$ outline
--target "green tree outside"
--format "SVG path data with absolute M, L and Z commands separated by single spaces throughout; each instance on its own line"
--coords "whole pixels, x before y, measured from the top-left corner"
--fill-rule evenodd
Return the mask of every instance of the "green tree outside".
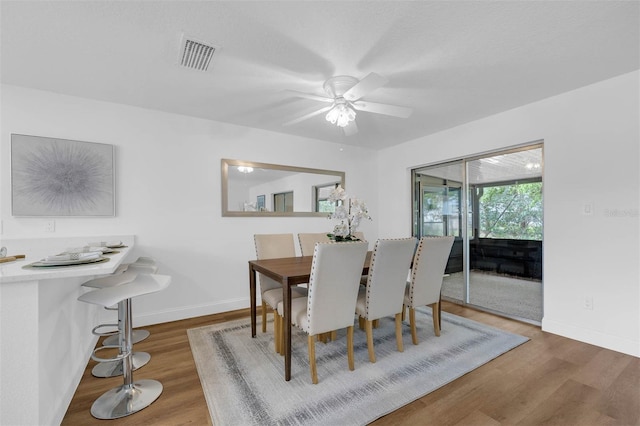
M 480 237 L 489 238 L 504 238 L 530 240 L 542 240 L 543 235 L 542 182 L 534 182 L 481 188 L 479 202 Z

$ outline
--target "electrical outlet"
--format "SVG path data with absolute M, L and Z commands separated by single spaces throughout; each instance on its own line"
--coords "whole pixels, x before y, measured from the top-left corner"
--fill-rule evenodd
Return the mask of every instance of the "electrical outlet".
M 593 301 L 593 297 L 589 296 L 585 296 L 584 299 L 584 309 L 589 310 L 593 310 L 594 308 Z
M 45 221 L 44 230 L 46 232 L 51 232 L 49 233 L 55 232 L 55 220 L 51 219 Z
M 594 207 L 592 202 L 585 202 L 584 204 L 583 202 L 582 214 L 588 216 L 592 216 L 593 214 Z

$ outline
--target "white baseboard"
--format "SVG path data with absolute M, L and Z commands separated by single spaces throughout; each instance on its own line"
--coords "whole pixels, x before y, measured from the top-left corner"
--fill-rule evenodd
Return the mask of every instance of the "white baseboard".
M 548 332 L 604 348 L 612 350 L 640 358 L 640 341 L 622 338 L 598 331 L 561 323 L 543 318 L 542 323 L 542 330 Z
M 139 327 L 168 322 L 175 321 L 218 313 L 231 311 L 246 308 L 250 306 L 249 298 L 245 298 L 231 299 L 212 304 L 195 305 L 162 311 L 144 313 L 136 313 L 134 316 L 134 327 Z M 257 301 L 259 307 L 260 300 Z

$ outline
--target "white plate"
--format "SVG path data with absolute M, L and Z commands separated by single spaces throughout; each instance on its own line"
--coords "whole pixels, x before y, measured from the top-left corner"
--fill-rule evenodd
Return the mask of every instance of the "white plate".
M 51 261 L 43 260 L 33 263 L 29 266 L 40 267 L 61 266 L 80 265 L 85 264 L 96 263 L 108 260 L 108 258 L 104 257 L 99 257 L 97 258 L 88 259 L 66 260 L 61 260 Z

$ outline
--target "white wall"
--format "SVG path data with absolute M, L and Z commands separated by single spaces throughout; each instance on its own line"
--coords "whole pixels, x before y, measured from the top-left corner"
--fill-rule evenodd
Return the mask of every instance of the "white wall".
M 416 167 L 544 139 L 544 309 L 543 330 L 640 357 L 640 225 L 640 174 L 639 88 L 640 73 L 637 71 L 413 141 L 379 152 L 379 174 L 380 189 L 377 215 L 380 238 L 406 232 L 411 227 L 410 184 L 410 169 Z M 584 203 L 593 203 L 594 213 L 590 216 L 582 215 Z M 593 310 L 584 309 L 584 297 L 593 297 Z
M 174 276 L 172 284 L 166 291 L 135 301 L 135 326 L 138 326 L 248 307 L 248 260 L 255 258 L 253 233 L 310 232 L 330 232 L 335 222 L 325 218 L 255 218 L 221 217 L 220 192 L 220 158 L 230 158 L 260 162 L 345 171 L 347 185 L 368 202 L 374 220 L 361 225 L 369 240 L 375 241 L 378 226 L 376 200 L 377 175 L 370 165 L 376 163 L 374 151 L 251 129 L 189 117 L 4 85 L 1 92 L 0 211 L 3 228 L 2 238 L 81 236 L 85 235 L 136 234 L 134 257 L 144 255 L 156 257 L 161 266 L 159 272 Z M 116 145 L 117 215 L 113 218 L 55 218 L 55 233 L 44 233 L 44 219 L 10 217 L 10 133 L 15 133 L 112 144 Z

